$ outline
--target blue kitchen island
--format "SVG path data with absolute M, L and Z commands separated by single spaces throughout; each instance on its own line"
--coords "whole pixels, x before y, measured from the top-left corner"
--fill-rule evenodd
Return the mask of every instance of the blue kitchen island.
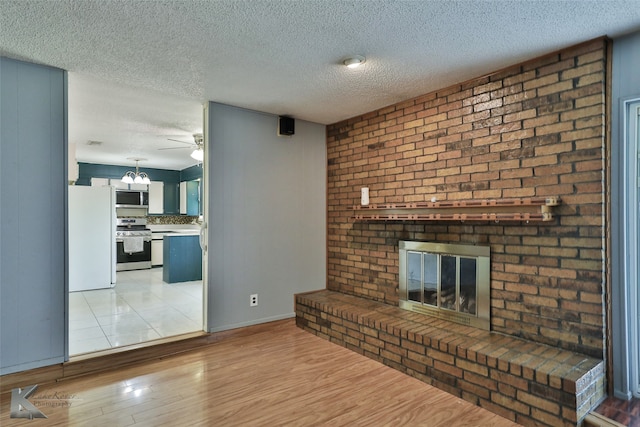
M 163 281 L 167 283 L 171 283 L 202 280 L 202 251 L 199 242 L 199 234 L 195 233 L 173 233 L 164 235 L 163 254 Z

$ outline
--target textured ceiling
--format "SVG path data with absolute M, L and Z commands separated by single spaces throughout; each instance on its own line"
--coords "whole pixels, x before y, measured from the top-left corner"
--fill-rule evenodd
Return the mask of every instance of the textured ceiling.
M 167 139 L 191 140 L 191 134 L 202 131 L 202 103 L 213 101 L 325 124 L 332 123 L 508 66 L 573 44 L 604 35 L 615 37 L 640 29 L 640 2 L 611 0 L 413 1 L 265 0 L 69 1 L 0 0 L 0 55 L 55 66 L 69 71 L 70 142 L 76 143 L 78 160 L 122 164 L 127 157 L 148 157 L 147 166 L 181 168 L 195 163 L 188 158 L 189 149 L 157 150 L 185 145 Z M 341 65 L 343 58 L 355 54 L 366 56 L 366 64 L 352 71 Z M 87 145 L 88 140 L 103 141 L 102 146 Z

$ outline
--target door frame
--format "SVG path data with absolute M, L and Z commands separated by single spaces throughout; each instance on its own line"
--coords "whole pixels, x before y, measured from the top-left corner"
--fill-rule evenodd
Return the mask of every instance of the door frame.
M 67 184 L 64 189 L 65 235 L 65 323 L 64 337 L 65 335 L 63 362 L 69 362 L 74 356 L 70 355 L 69 348 L 70 344 L 69 339 L 69 311 L 70 313 L 68 268 L 69 262 L 69 235 L 68 224 L 69 218 L 68 203 L 68 175 L 70 159 L 68 153 L 69 142 L 67 137 L 68 133 L 69 120 L 67 112 L 68 106 L 65 99 L 65 115 L 64 128 L 65 126 L 64 163 L 65 181 Z M 201 191 L 200 196 L 200 201 L 203 205 L 201 230 L 200 231 L 200 240 L 202 249 L 202 286 L 203 290 L 202 301 L 202 317 L 203 321 L 199 332 L 208 333 L 208 322 L 207 318 L 208 308 L 208 302 L 207 298 L 208 292 L 207 278 L 208 274 L 207 251 L 208 236 L 207 229 L 209 208 L 208 203 L 209 198 L 206 191 Z M 201 181 L 202 188 L 206 190 L 209 185 L 208 148 L 208 103 L 202 104 L 203 118 L 203 149 L 206 156 L 201 163 L 203 170 L 203 175 Z M 115 350 L 116 353 L 120 348 L 97 350 L 95 354 L 97 358 L 107 351 Z M 67 75 L 65 71 L 65 96 L 66 98 Z M 181 340 L 180 336 L 176 336 L 175 342 Z M 92 353 L 87 353 L 89 359 Z M 127 349 L 127 346 L 123 346 L 122 349 Z M 163 339 L 162 343 L 168 342 Z M 151 341 L 146 341 L 141 344 L 147 343 Z
M 610 333 L 609 349 L 613 395 L 617 398 L 627 400 L 640 394 L 640 349 L 638 345 L 640 341 L 640 326 L 637 319 L 640 311 L 640 293 L 637 288 L 638 280 L 638 269 L 636 264 L 629 261 L 638 257 L 638 238 L 637 234 L 639 226 L 638 203 L 638 147 L 635 140 L 631 140 L 632 126 L 638 127 L 637 119 L 631 120 L 631 112 L 640 107 L 640 94 L 620 99 L 614 109 L 614 116 L 619 117 L 618 126 L 614 129 L 611 150 L 611 227 L 612 231 L 610 264 L 612 268 L 611 283 L 609 287 L 611 293 L 609 311 L 610 323 L 606 326 Z
M 625 248 L 623 257 L 625 282 L 628 295 L 629 329 L 629 353 L 630 357 L 629 364 L 630 392 L 635 397 L 640 397 L 640 308 L 639 273 L 638 262 L 640 253 L 639 248 L 638 230 L 640 229 L 639 199 L 639 177 L 640 169 L 638 164 L 640 159 L 640 99 L 633 99 L 624 102 L 623 116 L 624 124 L 624 136 L 623 141 L 625 164 L 623 179 L 625 201 L 624 205 L 625 217 L 624 226 L 626 231 L 623 235 Z

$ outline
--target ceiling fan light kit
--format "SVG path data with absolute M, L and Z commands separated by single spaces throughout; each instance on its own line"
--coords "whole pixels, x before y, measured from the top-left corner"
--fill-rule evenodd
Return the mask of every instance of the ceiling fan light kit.
M 197 149 L 192 152 L 190 156 L 194 159 L 199 161 L 202 162 L 204 158 L 204 153 L 202 148 L 200 147 L 197 148 Z
M 193 134 L 194 142 L 187 142 L 174 139 L 169 139 L 169 140 L 192 146 L 195 146 L 195 148 L 190 155 L 190 157 L 200 162 L 202 162 L 204 158 L 203 145 L 203 134 Z M 171 147 L 169 148 L 161 148 L 158 150 L 172 150 L 177 149 L 192 148 L 190 147 Z

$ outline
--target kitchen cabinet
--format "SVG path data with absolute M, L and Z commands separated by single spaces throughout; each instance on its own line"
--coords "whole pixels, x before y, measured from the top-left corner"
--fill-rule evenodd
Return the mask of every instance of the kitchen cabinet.
M 179 194 L 179 213 L 182 214 L 186 215 L 187 211 L 187 181 L 182 181 L 181 183 L 180 181 Z
M 67 178 L 69 182 L 74 182 L 78 180 L 79 174 L 79 166 L 76 157 L 76 144 L 69 141 L 68 146 L 68 178 Z
M 164 214 L 164 183 L 160 181 L 151 181 L 149 188 L 149 203 L 148 214 Z
M 111 185 L 108 178 L 100 178 L 92 177 L 91 180 L 91 186 L 95 187 L 99 187 Z
M 148 190 L 149 186 L 146 184 L 140 184 L 132 183 L 134 184 L 129 184 L 129 189 L 132 190 L 137 190 L 141 191 Z
M 202 252 L 199 242 L 199 234 L 192 235 L 180 233 L 171 234 L 165 235 L 163 247 L 164 262 L 163 269 L 163 281 L 169 283 L 202 280 Z
M 127 184 L 121 181 L 121 179 L 110 179 L 109 182 L 109 184 L 117 189 L 129 189 L 129 184 Z
M 159 266 L 163 265 L 163 233 L 152 233 L 151 252 L 151 261 L 152 267 Z

